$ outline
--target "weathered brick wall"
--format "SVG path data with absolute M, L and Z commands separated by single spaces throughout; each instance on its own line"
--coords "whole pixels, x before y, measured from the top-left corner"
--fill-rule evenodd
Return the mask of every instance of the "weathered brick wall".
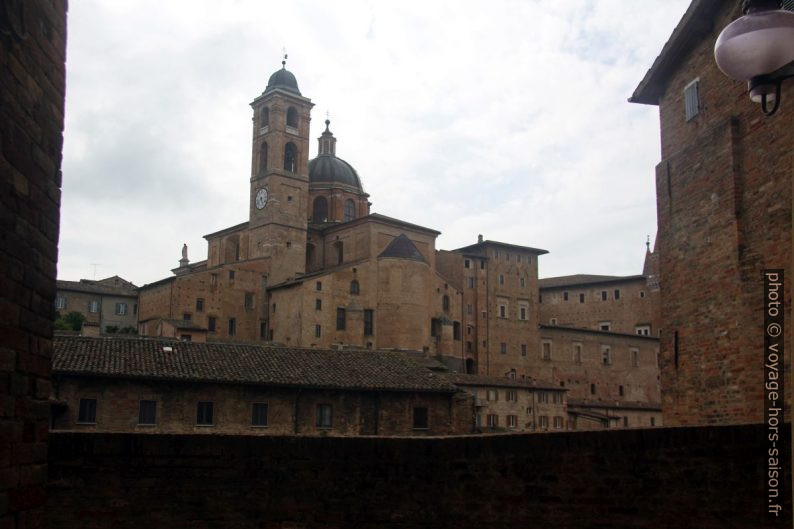
M 608 322 L 613 332 L 634 334 L 638 325 L 650 325 L 652 336 L 658 336 L 659 329 L 658 310 L 659 297 L 658 292 L 649 288 L 645 278 L 620 282 L 614 282 L 591 285 L 573 285 L 566 287 L 540 288 L 543 299 L 539 306 L 541 324 L 553 324 L 552 319 L 556 320 L 557 325 L 599 329 L 599 323 Z M 606 292 L 607 299 L 602 301 L 602 292 Z M 619 291 L 618 299 L 615 299 L 615 291 Z M 584 295 L 584 301 L 580 302 L 580 295 Z
M 66 1 L 3 2 L 0 6 L 0 528 L 39 527 L 39 509 L 44 500 L 47 465 L 47 428 L 52 325 L 54 308 L 61 177 L 60 172 L 63 122 L 65 70 Z
M 758 105 L 750 102 L 745 84 L 728 79 L 716 68 L 713 55 L 714 42 L 721 29 L 740 14 L 738 3 L 724 1 L 709 33 L 684 57 L 669 78 L 667 88 L 660 101 L 662 160 L 656 169 L 658 237 L 662 283 L 662 316 L 661 357 L 663 406 L 666 425 L 757 422 L 763 417 L 763 268 L 784 268 L 786 272 L 786 321 L 791 322 L 791 219 L 794 130 L 794 82 L 784 83 L 781 106 L 776 115 L 765 118 Z M 701 112 L 688 123 L 684 118 L 683 87 L 698 78 Z M 790 343 L 791 325 L 786 326 L 786 343 Z
M 474 421 L 471 397 L 464 393 L 448 394 L 405 392 L 379 392 L 337 391 L 306 388 L 301 389 L 205 383 L 138 381 L 57 375 L 53 376 L 54 398 L 67 404 L 54 417 L 53 430 L 71 430 L 95 432 L 175 433 L 186 434 L 311 435 L 336 436 L 369 435 L 442 435 L 471 433 Z M 96 399 L 96 424 L 77 423 L 80 398 Z M 138 425 L 140 400 L 156 401 L 156 425 Z M 200 401 L 213 403 L 213 425 L 196 425 L 197 405 Z M 252 427 L 252 403 L 267 403 L 267 428 Z M 330 404 L 332 408 L 332 428 L 316 427 L 317 404 Z M 413 410 L 415 406 L 428 408 L 428 430 L 413 430 Z
M 791 495 L 780 498 L 788 517 L 777 522 L 766 516 L 764 429 L 760 425 L 419 439 L 129 435 L 52 433 L 47 518 L 50 527 L 112 528 L 133 527 L 188 527 L 284 529 L 377 528 L 513 528 L 526 527 L 583 528 L 738 528 L 791 527 Z

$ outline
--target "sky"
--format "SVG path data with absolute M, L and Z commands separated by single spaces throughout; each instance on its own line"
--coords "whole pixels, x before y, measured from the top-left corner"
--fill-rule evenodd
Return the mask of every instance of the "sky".
M 72 280 L 118 275 L 140 286 L 172 275 L 186 242 L 192 262 L 208 256 L 204 235 L 247 220 L 251 163 L 251 101 L 263 92 L 270 74 L 280 68 L 284 49 L 302 94 L 313 101 L 310 157 L 314 157 L 327 113 L 337 140 L 337 155 L 355 166 L 376 212 L 441 231 L 436 248 L 453 249 L 475 243 L 478 237 L 549 250 L 539 261 L 539 277 L 580 273 L 626 275 L 642 273 L 646 236 L 656 233 L 654 168 L 660 159 L 658 107 L 627 102 L 687 8 L 689 0 L 598 0 L 384 1 L 112 0 L 74 0 L 69 4 L 68 23 L 66 110 L 58 278 Z

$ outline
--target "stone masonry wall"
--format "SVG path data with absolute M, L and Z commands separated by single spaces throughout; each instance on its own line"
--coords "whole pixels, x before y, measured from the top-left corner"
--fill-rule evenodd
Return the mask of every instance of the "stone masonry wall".
M 551 527 L 558 528 L 695 528 L 702 529 L 791 527 L 791 517 L 776 520 L 766 515 L 764 432 L 762 425 L 736 426 L 417 439 L 132 435 L 52 433 L 47 521 L 50 527 L 115 528 L 132 527 L 302 529 L 410 529 Z M 780 497 L 784 513 L 791 513 L 791 494 Z M 783 481 L 791 482 L 788 470 Z
M 47 429 L 51 344 L 54 309 L 61 178 L 60 172 L 64 105 L 66 17 L 66 1 L 29 0 L 22 2 L 0 2 L 0 528 L 39 527 L 40 507 L 44 502 L 47 473 Z

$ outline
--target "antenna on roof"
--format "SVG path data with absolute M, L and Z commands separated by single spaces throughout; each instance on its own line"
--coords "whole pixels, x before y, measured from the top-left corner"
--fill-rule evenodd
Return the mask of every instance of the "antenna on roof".
M 96 275 L 97 267 L 101 265 L 102 264 L 96 263 L 90 263 L 90 267 L 91 265 L 93 268 L 93 280 L 96 280 Z
M 282 63 L 282 67 L 285 68 L 286 61 L 288 57 L 287 53 L 286 52 L 286 48 L 284 47 L 283 46 L 282 50 L 284 54 L 283 57 Z
M 646 250 L 649 251 L 650 251 L 650 235 L 647 235 L 646 244 Z

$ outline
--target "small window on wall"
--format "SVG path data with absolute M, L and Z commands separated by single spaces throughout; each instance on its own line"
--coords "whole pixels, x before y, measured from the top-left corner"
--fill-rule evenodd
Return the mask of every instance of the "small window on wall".
M 209 426 L 213 425 L 213 414 L 214 402 L 197 402 L 197 413 L 196 424 L 203 426 Z
M 460 322 L 456 321 L 454 322 L 453 323 L 453 339 L 456 340 L 461 340 L 461 326 Z
M 91 313 L 97 313 L 99 310 L 99 301 L 93 300 L 89 302 L 88 307 L 88 311 Z
M 541 345 L 542 349 L 542 359 L 545 360 L 551 360 L 552 352 L 552 343 L 549 341 L 543 341 Z
M 156 401 L 152 400 L 141 400 L 139 406 L 139 418 L 138 425 L 156 425 Z
M 364 309 L 364 335 L 369 336 L 373 335 L 374 329 L 374 311 L 371 309 Z
M 285 145 L 284 154 L 284 169 L 290 172 L 296 172 L 297 168 L 297 149 L 294 143 L 289 142 Z
M 118 315 L 126 315 L 127 313 L 127 304 L 122 302 L 118 302 L 120 303 L 116 303 L 115 310 L 115 314 Z
M 251 425 L 258 427 L 264 427 L 268 425 L 268 405 L 265 403 L 252 403 L 252 414 Z
M 606 345 L 601 346 L 602 358 L 602 364 L 605 365 L 611 365 L 612 363 L 611 351 L 611 347 Z
M 579 301 L 580 303 L 584 303 L 585 301 L 585 295 L 584 293 L 580 293 L 579 296 Z
M 269 107 L 266 106 L 261 109 L 260 114 L 260 128 L 268 127 L 269 123 Z
M 428 429 L 429 425 L 428 416 L 428 407 L 413 407 L 413 429 Z
M 234 318 L 229 318 L 228 323 L 228 334 L 233 337 L 236 333 L 236 319 Z
M 354 295 L 358 295 L 360 292 L 360 286 L 358 281 L 356 280 L 352 280 L 350 284 L 350 293 Z
M 216 317 L 212 316 L 211 316 L 209 317 L 208 318 L 208 331 L 211 332 L 216 332 Z
M 469 259 L 465 259 L 464 262 L 464 268 L 470 268 L 470 261 Z
M 518 423 L 517 416 L 515 415 L 508 415 L 506 416 L 507 422 L 507 427 L 510 428 L 516 428 Z
M 444 295 L 442 298 L 442 310 L 446 312 L 448 312 L 450 308 L 450 299 L 448 295 Z
M 527 320 L 527 308 L 521 305 L 519 315 L 519 319 L 524 321 Z
M 65 309 L 67 305 L 66 302 L 66 298 L 63 296 L 57 296 L 55 302 L 55 308 L 59 310 L 64 309 Z
M 77 422 L 83 424 L 95 424 L 96 422 L 97 399 L 80 399 Z
M 254 307 L 254 294 L 251 292 L 246 292 L 244 298 L 244 306 L 246 310 L 252 310 Z
M 498 415 L 494 414 L 488 414 L 487 417 L 487 426 L 493 428 L 494 428 L 498 427 L 499 423 L 498 419 Z
M 344 206 L 344 221 L 346 222 L 354 220 L 356 217 L 356 210 L 354 201 L 351 199 L 346 199 Z
M 196 303 L 196 311 L 198 312 L 202 312 L 204 309 L 204 299 L 202 298 L 197 298 Z
M 685 121 L 690 121 L 698 114 L 700 109 L 699 90 L 699 78 L 690 82 L 684 89 L 684 99 Z
M 346 308 L 337 308 L 336 315 L 336 330 L 345 330 L 346 326 Z
M 318 404 L 316 408 L 316 426 L 319 428 L 332 428 L 332 406 L 329 404 Z
M 287 111 L 287 126 L 293 128 L 298 128 L 298 113 L 295 107 L 290 106 Z

